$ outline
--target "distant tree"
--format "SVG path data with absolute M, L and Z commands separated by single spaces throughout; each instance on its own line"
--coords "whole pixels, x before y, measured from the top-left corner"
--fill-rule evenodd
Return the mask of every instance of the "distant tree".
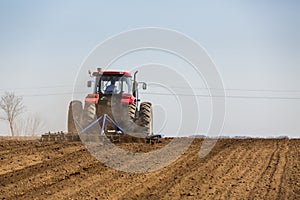
M 26 129 L 27 133 L 25 134 L 32 136 L 36 135 L 37 132 L 44 128 L 44 123 L 42 122 L 40 117 L 36 115 L 29 117 L 27 121 L 27 131 Z
M 14 92 L 5 92 L 5 93 L 1 98 L 0 105 L 0 109 L 4 111 L 4 116 L 1 116 L 0 119 L 8 121 L 12 137 L 13 136 L 15 136 L 14 124 L 16 120 L 16 118 L 20 115 L 25 111 L 25 107 L 23 104 L 23 98 L 14 94 Z
M 40 117 L 36 115 L 34 115 L 26 116 L 28 115 L 24 116 L 20 119 L 18 119 L 14 125 L 14 127 L 15 133 L 19 135 L 20 136 L 35 136 L 37 132 L 44 128 L 44 125 Z

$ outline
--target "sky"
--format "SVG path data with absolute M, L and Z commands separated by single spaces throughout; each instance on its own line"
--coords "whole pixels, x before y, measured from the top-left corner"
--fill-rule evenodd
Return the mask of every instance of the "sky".
M 227 96 L 243 96 L 243 98 L 226 98 L 226 116 L 222 135 L 236 136 L 237 135 L 274 137 L 284 135 L 292 137 L 300 137 L 300 79 L 300 36 L 299 13 L 300 5 L 299 1 L 260 1 L 256 0 L 248 1 L 178 1 L 174 0 L 158 1 L 58 1 L 16 0 L 8 1 L 2 0 L 0 4 L 0 89 L 1 96 L 5 91 L 14 91 L 17 95 L 22 96 L 26 107 L 26 115 L 38 115 L 45 125 L 41 132 L 66 130 L 66 120 L 68 104 L 72 97 L 73 85 L 85 59 L 96 46 L 108 38 L 121 32 L 144 27 L 158 27 L 170 29 L 180 32 L 192 38 L 200 44 L 206 51 L 215 64 L 222 78 Z M 202 119 L 198 133 L 206 132 L 209 125 L 210 112 L 206 105 L 209 105 L 209 99 L 198 98 Z M 137 55 L 118 60 L 112 68 L 119 69 L 121 65 L 137 63 L 133 60 L 143 55 Z M 0 126 L 0 135 L 9 135 L 7 122 L 1 121 Z M 170 118 L 170 124 L 175 122 L 171 120 L 172 114 L 167 115 L 163 111 L 156 119 L 156 124 L 161 124 L 161 116 Z M 175 68 L 180 68 L 174 58 L 170 65 Z M 158 97 L 149 95 L 145 97 L 157 101 Z M 155 53 L 149 52 L 150 58 L 155 58 Z M 157 126 L 155 129 L 164 132 L 163 128 Z M 164 55 L 167 64 L 170 59 Z M 164 110 L 158 107 L 157 112 Z M 198 85 L 202 85 L 201 79 Z M 173 134 L 166 130 L 167 134 Z M 150 91 L 156 92 L 154 88 Z

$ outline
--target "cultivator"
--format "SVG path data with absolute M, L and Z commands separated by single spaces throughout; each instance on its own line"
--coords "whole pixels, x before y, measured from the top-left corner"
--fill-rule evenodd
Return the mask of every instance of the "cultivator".
M 80 141 L 79 135 L 78 134 L 70 133 L 59 132 L 53 133 L 50 132 L 46 133 L 41 136 L 41 140 L 42 142 L 59 141 Z
M 101 141 L 103 142 L 107 140 L 107 139 L 114 143 L 132 143 L 130 142 L 139 143 L 145 143 L 154 144 L 159 143 L 161 138 L 163 138 L 159 135 L 148 136 L 144 138 L 135 137 L 130 135 L 131 134 L 124 134 L 114 133 L 112 134 L 109 130 L 108 134 L 104 135 L 96 134 L 87 134 L 81 135 L 83 141 L 87 142 L 92 141 Z M 69 142 L 74 142 L 81 141 L 81 139 L 79 135 L 75 135 L 72 133 L 67 133 L 61 132 L 53 133 L 49 132 L 42 135 L 40 141 L 45 142 L 58 142 L 62 141 Z

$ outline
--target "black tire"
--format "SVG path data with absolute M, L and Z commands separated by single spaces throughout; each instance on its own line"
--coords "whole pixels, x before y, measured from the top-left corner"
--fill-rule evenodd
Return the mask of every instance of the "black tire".
M 129 119 L 134 121 L 135 119 L 136 108 L 136 104 L 134 102 L 133 104 L 129 104 L 128 107 Z
M 92 103 L 85 103 L 82 116 L 82 128 L 84 129 L 92 123 L 92 122 L 96 120 L 96 104 Z M 96 134 L 99 132 L 97 130 L 99 126 L 95 125 L 81 134 L 80 137 L 83 142 L 91 142 L 98 141 L 98 136 L 100 135 Z
M 139 113 L 139 125 L 146 129 L 144 130 L 148 136 L 153 134 L 153 121 L 152 104 L 149 102 L 143 102 L 142 104 L 141 102 Z
M 82 107 L 82 102 L 80 101 L 75 100 L 70 102 L 68 112 L 68 133 L 75 134 L 73 135 L 78 135 L 78 132 L 76 127 L 76 123 L 81 124 L 81 119 L 83 110 Z
M 96 118 L 96 105 L 93 103 L 85 103 L 85 105 L 83 111 L 82 118 L 82 122 L 83 128 L 84 128 L 93 122 Z

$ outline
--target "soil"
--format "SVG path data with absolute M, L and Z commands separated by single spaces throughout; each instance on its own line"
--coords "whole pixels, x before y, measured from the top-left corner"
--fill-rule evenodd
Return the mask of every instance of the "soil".
M 141 174 L 123 172 L 107 167 L 92 156 L 80 142 L 51 142 L 43 143 L 37 140 L 10 140 L 4 139 L 0 140 L 0 199 L 300 199 L 300 139 L 220 139 L 212 151 L 204 158 L 199 158 L 198 153 L 203 139 L 195 139 L 192 145 L 180 158 L 170 165 L 157 171 Z M 154 150 L 168 143 L 170 139 L 165 139 L 159 144 L 119 144 L 122 148 L 137 152 L 141 152 Z

